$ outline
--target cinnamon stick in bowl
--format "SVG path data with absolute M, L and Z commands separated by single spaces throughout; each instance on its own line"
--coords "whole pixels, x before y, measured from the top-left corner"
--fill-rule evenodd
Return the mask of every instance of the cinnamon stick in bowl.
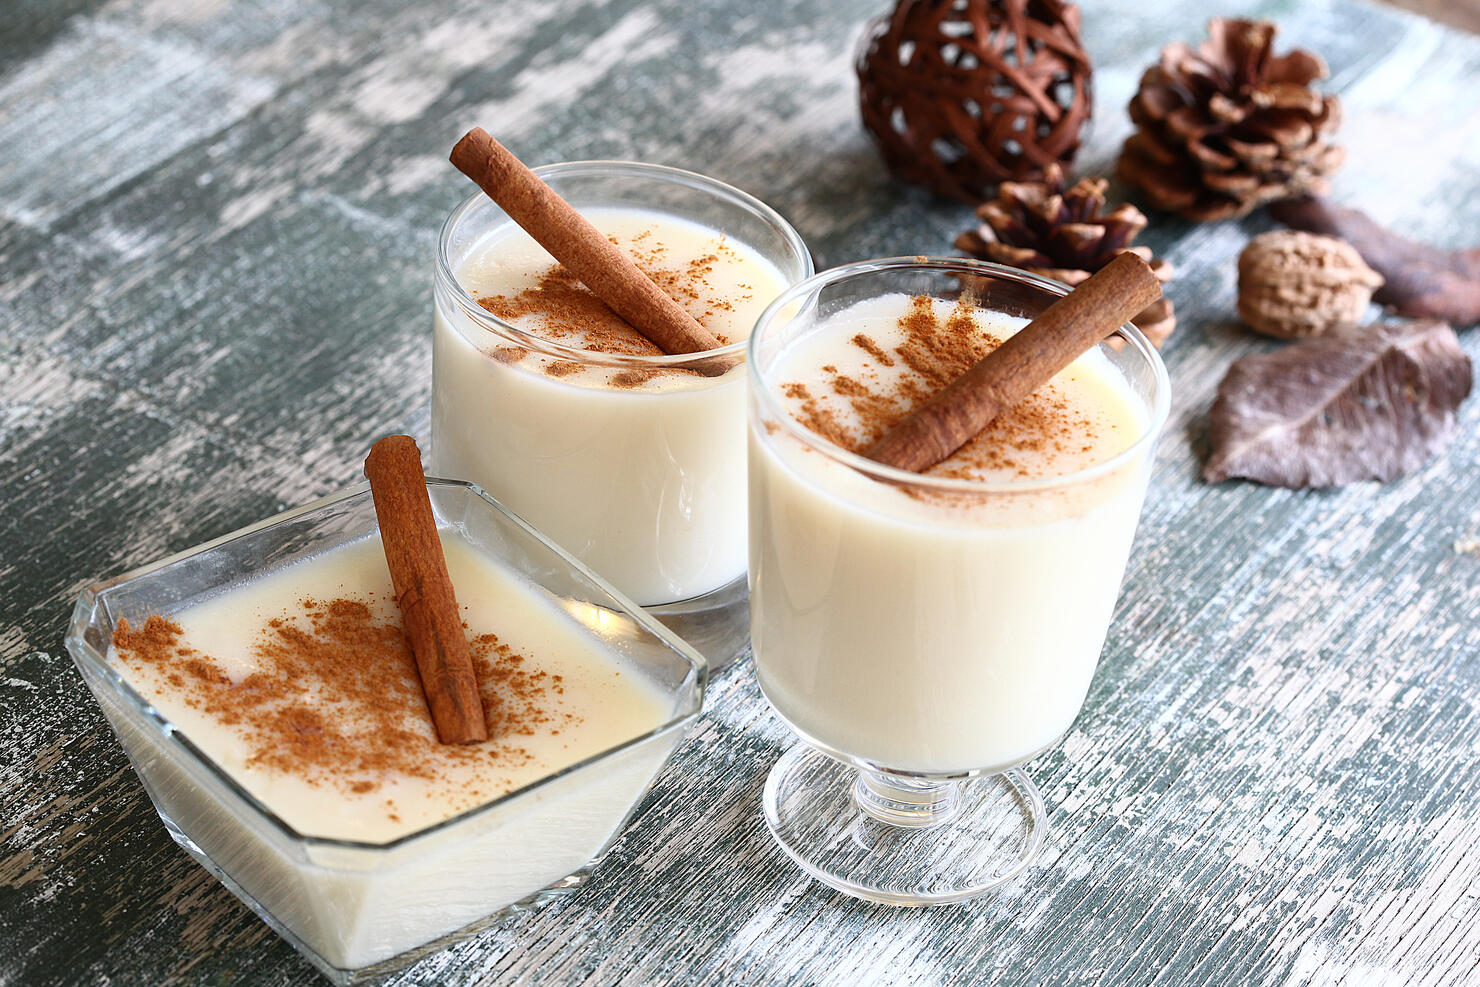
M 388 566 L 426 700 L 440 741 L 445 744 L 474 744 L 488 739 L 485 715 L 469 645 L 456 599 L 422 470 L 419 447 L 410 435 L 391 435 L 376 441 L 363 466 L 370 485 Z
M 885 432 L 863 455 L 869 459 L 907 471 L 921 472 L 945 460 L 1001 414 L 1047 382 L 1085 352 L 1162 296 L 1161 284 L 1144 260 L 1131 253 L 1124 253 L 1043 311 L 1040 315 Z

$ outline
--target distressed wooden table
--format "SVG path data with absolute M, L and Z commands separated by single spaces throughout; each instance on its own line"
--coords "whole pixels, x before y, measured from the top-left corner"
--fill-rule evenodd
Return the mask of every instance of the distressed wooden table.
M 856 123 L 850 56 L 862 22 L 882 0 L 830 4 L 469 0 L 220 3 L 195 0 L 20 0 L 0 24 L 0 765 L 0 984 L 314 983 L 311 969 L 170 842 L 60 645 L 72 599 L 82 586 L 354 482 L 369 440 L 394 427 L 427 432 L 430 269 L 437 227 L 467 185 L 444 161 L 453 139 L 474 122 L 490 127 L 532 163 L 598 156 L 692 167 L 751 190 L 790 217 L 826 266 L 871 255 L 946 251 L 969 211 L 890 182 Z M 790 740 L 760 697 L 747 664 L 717 678 L 703 719 L 593 883 L 571 897 L 420 964 L 396 984 L 690 984 L 1480 984 L 1480 550 L 1480 399 L 1471 398 L 1448 453 L 1408 480 L 1312 494 L 1197 481 L 1211 393 L 1230 360 L 1265 347 L 1233 319 L 1234 254 L 1267 220 L 1197 226 L 1159 216 L 1145 239 L 1181 268 L 1172 288 L 1182 323 L 1166 350 L 1176 396 L 1122 600 L 1085 712 L 1062 745 L 1030 766 L 1050 803 L 1052 832 L 1040 864 L 998 895 L 955 909 L 893 910 L 852 901 L 808 881 L 772 845 L 758 811 L 763 776 Z M 1338 196 L 1414 236 L 1449 245 L 1476 240 L 1480 216 L 1480 39 L 1357 0 L 1229 3 L 1230 9 L 1283 21 L 1282 41 L 1324 52 L 1346 107 Z M 1203 34 L 1203 4 L 1149 5 L 1086 3 L 1085 36 L 1097 62 L 1096 121 L 1081 169 L 1105 171 L 1129 126 L 1122 109 L 1160 43 Z M 1480 330 L 1462 338 L 1480 358 Z

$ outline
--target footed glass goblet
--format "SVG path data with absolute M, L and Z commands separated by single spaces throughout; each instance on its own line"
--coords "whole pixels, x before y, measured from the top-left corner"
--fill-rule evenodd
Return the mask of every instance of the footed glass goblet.
M 1009 268 L 952 258 L 899 258 L 862 262 L 824 272 L 791 288 L 764 312 L 749 344 L 749 507 L 751 634 L 759 682 L 771 705 L 804 742 L 777 761 L 764 790 L 765 819 L 781 847 L 815 878 L 852 895 L 890 904 L 918 905 L 968 900 L 1010 879 L 1031 863 L 1047 834 L 1043 798 L 1020 766 L 1059 740 L 1081 710 L 1109 627 L 1169 402 L 1167 374 L 1153 346 L 1130 324 L 1072 364 L 1011 421 L 1006 414 L 969 446 L 971 457 L 921 474 L 863 459 L 848 444 L 865 440 L 880 406 L 894 412 L 938 388 L 931 361 L 973 341 L 960 333 L 1010 334 L 1068 291 L 1065 286 Z

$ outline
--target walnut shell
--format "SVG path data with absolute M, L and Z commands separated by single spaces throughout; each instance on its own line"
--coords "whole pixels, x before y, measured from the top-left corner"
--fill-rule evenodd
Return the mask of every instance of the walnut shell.
M 1360 325 L 1373 293 L 1385 280 L 1370 268 L 1351 245 L 1337 238 L 1286 230 L 1266 233 L 1254 238 L 1241 252 L 1238 263 L 1239 283 L 1238 312 L 1243 321 L 1260 333 L 1283 339 L 1300 338 L 1347 331 Z

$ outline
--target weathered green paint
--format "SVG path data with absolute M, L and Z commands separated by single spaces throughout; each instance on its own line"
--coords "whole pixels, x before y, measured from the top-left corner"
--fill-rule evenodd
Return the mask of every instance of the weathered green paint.
M 890 182 L 857 126 L 850 56 L 862 22 L 884 3 L 431 0 L 363 3 L 118 0 L 25 5 L 0 34 L 0 658 L 0 984 L 314 983 L 312 970 L 170 842 L 60 647 L 64 623 L 79 587 L 351 483 L 372 437 L 399 427 L 426 434 L 430 258 L 438 224 L 468 186 L 443 160 L 455 136 L 477 122 L 535 163 L 600 155 L 689 166 L 743 186 L 787 214 L 827 266 L 871 255 L 946 251 L 969 211 Z M 771 844 L 758 813 L 763 775 L 789 741 L 741 666 L 718 679 L 705 718 L 594 882 L 574 896 L 424 962 L 396 983 L 1359 984 L 1480 984 L 1480 552 L 1455 548 L 1480 533 L 1480 399 L 1462 408 L 1460 433 L 1443 458 L 1401 483 L 1310 494 L 1196 481 L 1211 394 L 1231 359 L 1267 346 L 1235 325 L 1233 256 L 1264 219 L 1199 227 L 1159 216 L 1145 238 L 1181 268 L 1171 289 L 1182 323 L 1166 351 L 1177 395 L 1116 623 L 1084 714 L 1061 747 L 1030 766 L 1050 804 L 1053 830 L 1042 864 L 998 896 L 956 910 L 896 911 L 850 901 L 806 881 Z M 1351 0 L 1262 0 L 1233 8 L 1282 20 L 1282 41 L 1323 51 L 1347 106 L 1337 195 L 1412 235 L 1449 245 L 1480 240 L 1480 40 Z M 1121 109 L 1160 43 L 1202 35 L 1204 4 L 1086 3 L 1085 37 L 1098 65 L 1096 121 L 1081 169 L 1104 172 L 1129 126 Z

